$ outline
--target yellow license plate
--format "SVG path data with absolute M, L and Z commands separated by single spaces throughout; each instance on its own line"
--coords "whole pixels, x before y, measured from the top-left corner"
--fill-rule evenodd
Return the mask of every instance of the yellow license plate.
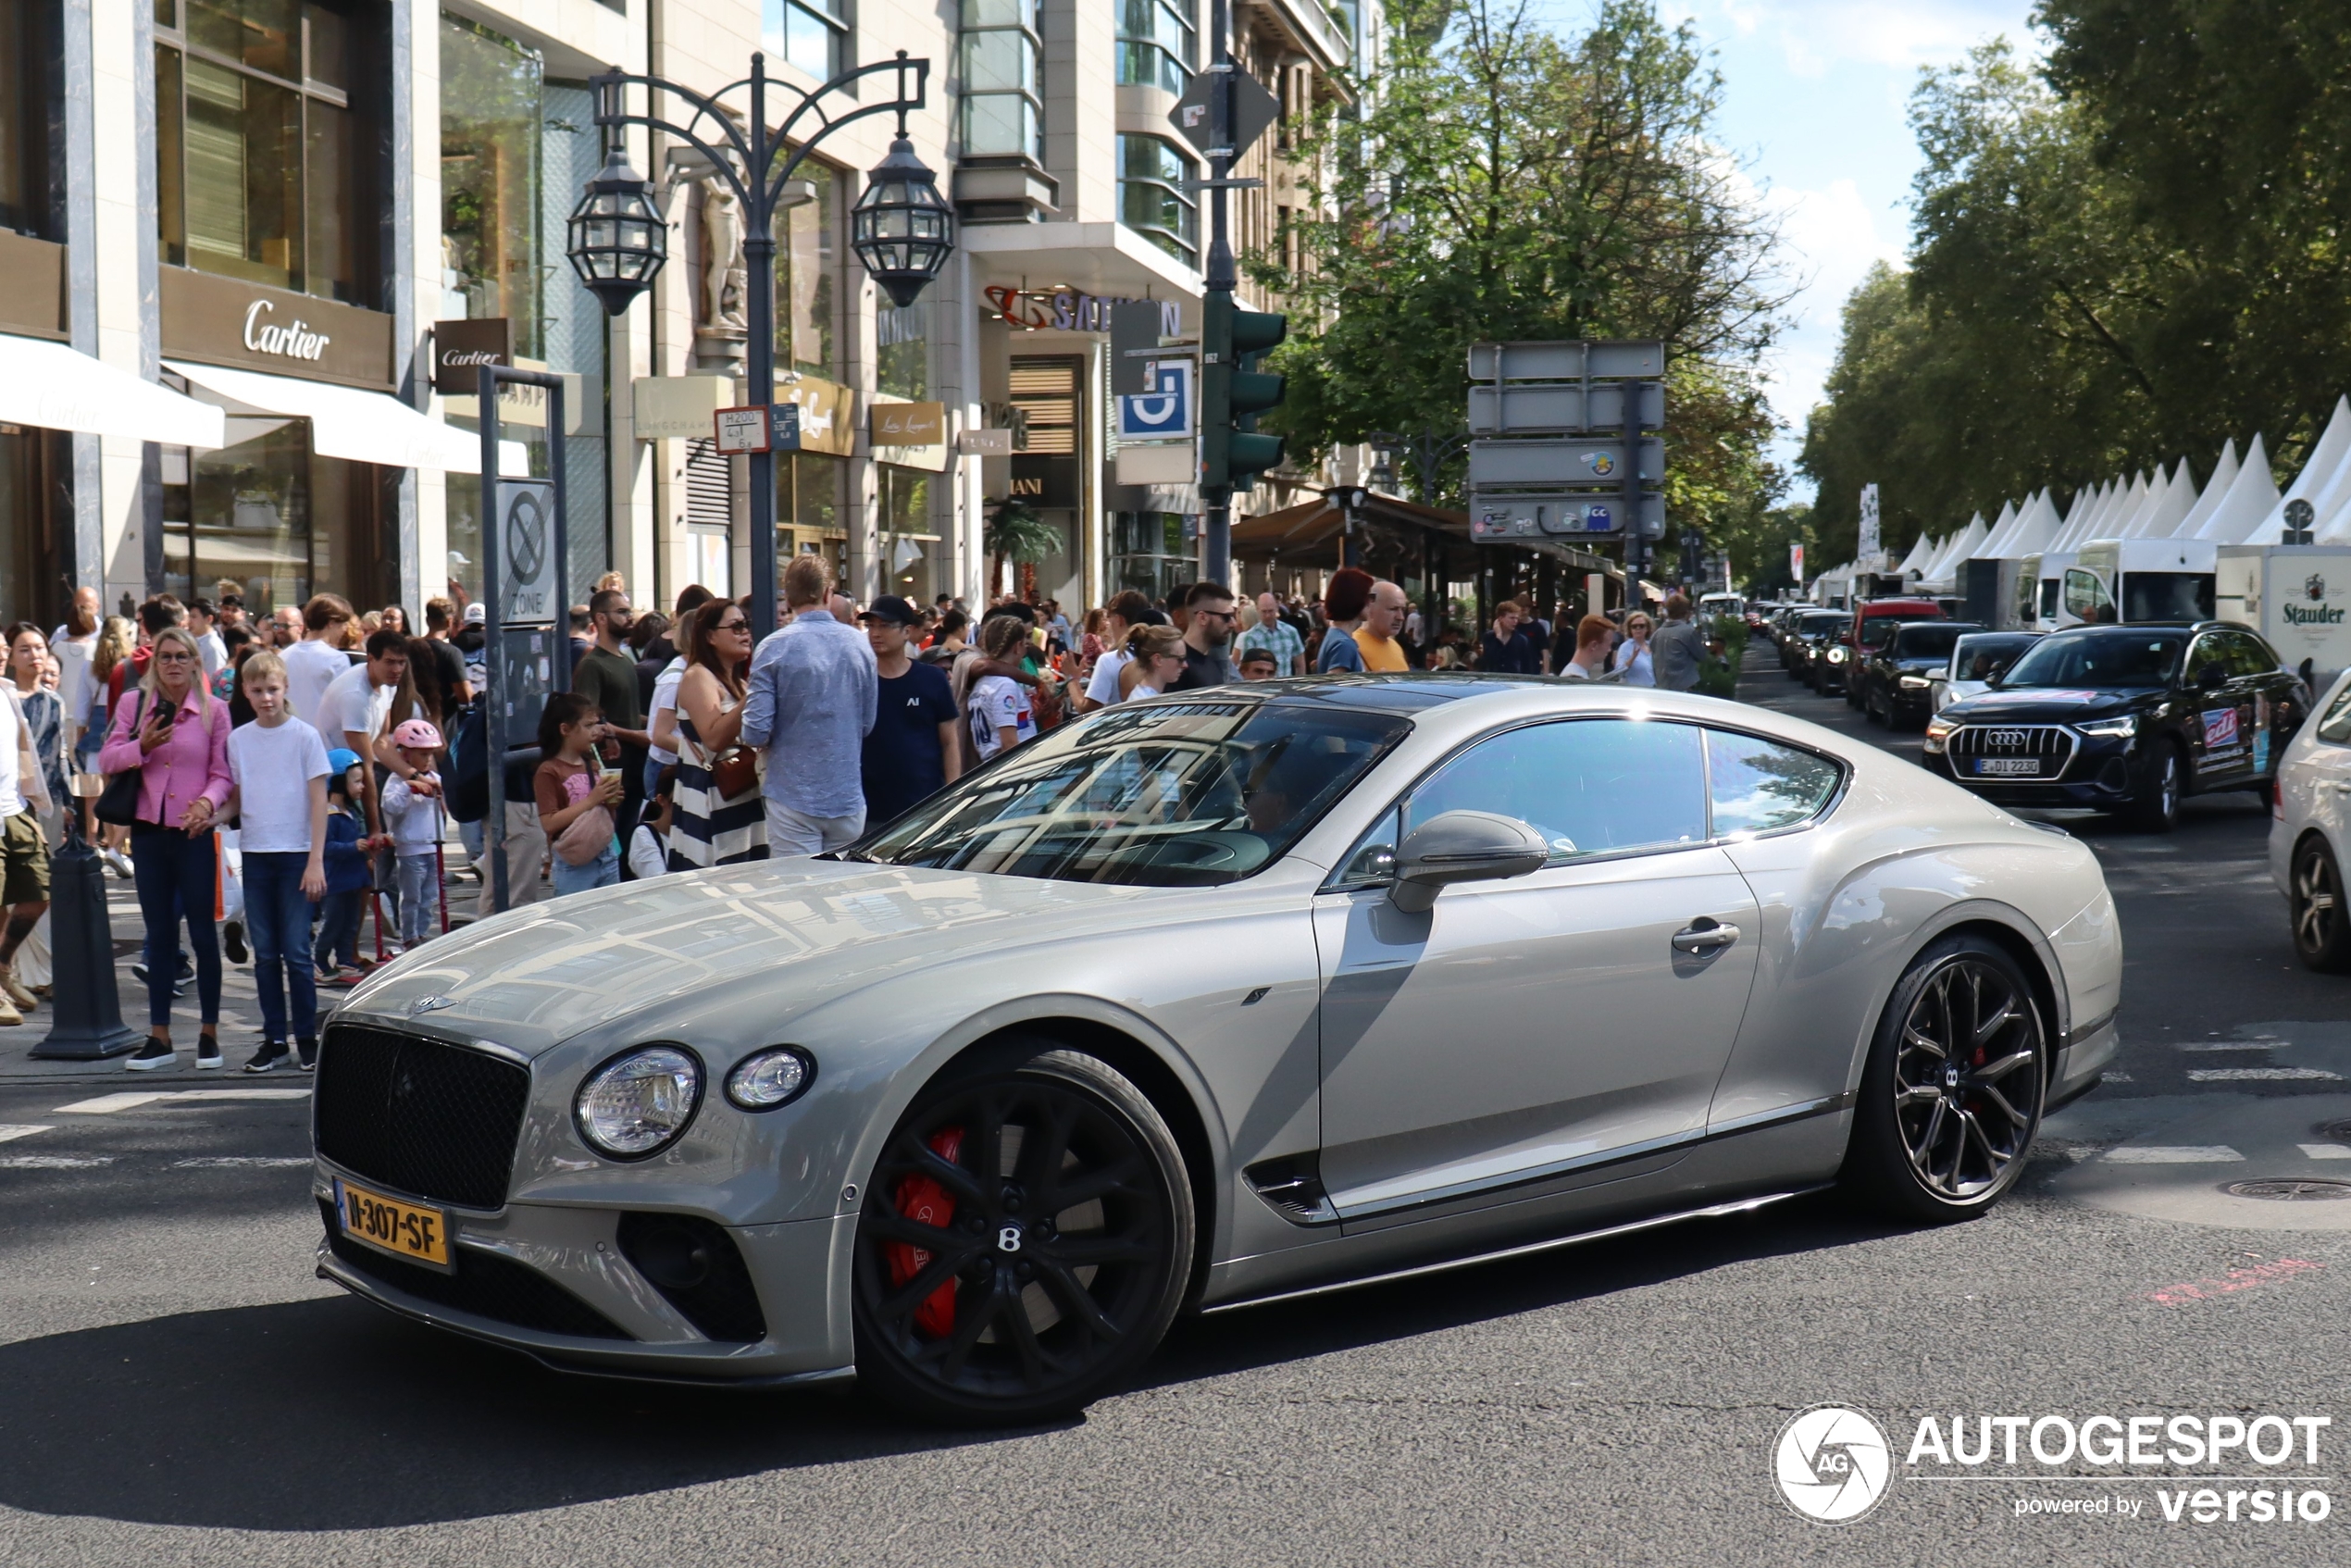
M 336 1187 L 339 1213 L 343 1234 L 399 1256 L 447 1266 L 450 1263 L 446 1217 L 441 1211 L 393 1199 L 337 1180 Z

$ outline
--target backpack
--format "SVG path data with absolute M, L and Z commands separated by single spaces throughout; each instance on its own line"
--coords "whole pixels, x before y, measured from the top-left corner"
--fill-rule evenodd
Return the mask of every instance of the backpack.
M 487 817 L 490 807 L 484 703 L 477 702 L 465 710 L 450 743 L 451 766 L 444 783 L 449 815 L 460 823 L 479 823 Z

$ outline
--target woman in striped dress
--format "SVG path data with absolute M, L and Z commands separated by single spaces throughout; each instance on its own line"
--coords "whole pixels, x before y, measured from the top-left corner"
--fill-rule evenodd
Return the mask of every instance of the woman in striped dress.
M 690 616 L 682 643 L 688 666 L 678 689 L 678 765 L 673 794 L 673 819 L 668 840 L 670 868 L 679 871 L 767 858 L 765 805 L 757 778 L 737 795 L 721 798 L 715 776 L 716 760 L 735 745 L 740 725 L 753 640 L 744 608 L 734 599 L 713 599 Z

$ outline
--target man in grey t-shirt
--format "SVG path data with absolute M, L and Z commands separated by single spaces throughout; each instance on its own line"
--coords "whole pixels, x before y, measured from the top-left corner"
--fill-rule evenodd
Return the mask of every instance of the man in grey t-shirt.
M 1665 607 L 1667 624 L 1651 638 L 1650 650 L 1657 686 L 1681 692 L 1696 689 L 1701 666 L 1716 662 L 1707 645 L 1703 632 L 1692 620 L 1692 606 L 1686 597 L 1677 592 L 1668 596 Z
M 771 856 L 815 854 L 845 846 L 862 834 L 866 815 L 862 782 L 862 743 L 875 723 L 877 697 L 877 666 L 866 636 L 829 610 L 830 570 L 819 556 L 795 556 L 783 573 L 784 598 L 794 620 L 760 641 L 753 659 L 740 740 L 765 753 L 764 797 Z

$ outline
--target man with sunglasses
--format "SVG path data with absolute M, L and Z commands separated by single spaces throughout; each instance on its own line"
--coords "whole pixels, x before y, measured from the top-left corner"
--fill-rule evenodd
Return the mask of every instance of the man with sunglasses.
M 591 644 L 576 664 L 571 689 L 598 705 L 619 755 L 604 759 L 619 767 L 625 796 L 616 820 L 631 825 L 644 795 L 645 762 L 652 741 L 647 732 L 635 662 L 624 643 L 634 623 L 633 608 L 625 590 L 602 589 L 591 597 L 588 610 Z
M 1170 691 L 1187 691 L 1237 684 L 1240 678 L 1227 651 L 1234 638 L 1238 616 L 1236 600 L 1231 591 L 1220 583 L 1205 581 L 1194 584 L 1184 600 L 1189 616 L 1184 628 L 1184 672 Z

